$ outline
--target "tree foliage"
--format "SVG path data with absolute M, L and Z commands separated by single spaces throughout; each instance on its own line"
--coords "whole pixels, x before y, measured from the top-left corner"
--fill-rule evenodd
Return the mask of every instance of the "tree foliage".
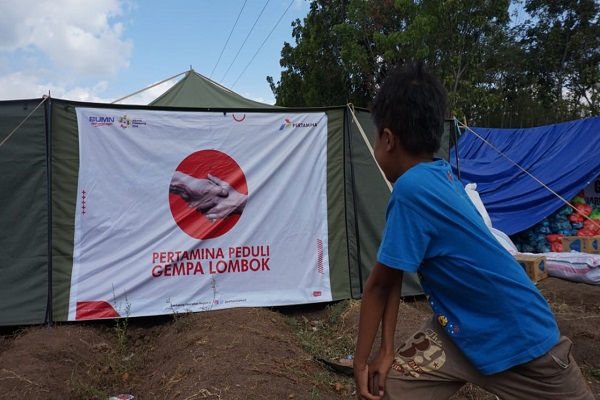
M 524 27 L 524 35 L 521 41 L 522 46 L 526 53 L 529 72 L 537 77 L 538 99 L 543 105 L 557 113 L 561 119 L 572 119 L 585 116 L 596 115 L 600 112 L 599 106 L 600 58 L 600 22 L 598 18 L 600 10 L 598 2 L 593 0 L 527 0 L 524 9 L 533 17 Z
M 312 0 L 307 17 L 292 24 L 295 46 L 285 42 L 281 54 L 282 77 L 276 84 L 272 77 L 267 77 L 279 106 L 329 106 L 349 103 L 366 108 L 390 69 L 409 60 L 422 59 L 440 79 L 448 91 L 451 115 L 468 120 L 471 125 L 497 126 L 502 127 L 539 125 L 595 115 L 600 112 L 600 40 L 599 5 L 597 0 L 524 0 L 524 4 L 511 0 Z M 527 13 L 528 19 L 518 24 L 510 16 L 517 10 Z
M 372 38 L 375 32 L 387 33 L 396 17 L 392 1 L 388 0 L 365 1 L 361 0 L 315 0 L 311 4 L 309 13 L 303 22 L 296 20 L 292 25 L 292 35 L 296 41 L 295 46 L 285 42 L 281 54 L 281 65 L 284 69 L 281 75 L 281 81 L 275 84 L 271 76 L 267 78 L 276 97 L 276 104 L 284 106 L 326 106 L 352 103 L 358 106 L 365 106 L 371 98 L 377 84 L 381 79 L 381 68 Z

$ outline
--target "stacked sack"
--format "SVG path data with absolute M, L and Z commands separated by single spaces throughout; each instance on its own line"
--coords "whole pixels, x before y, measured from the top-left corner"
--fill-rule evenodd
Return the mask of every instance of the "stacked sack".
M 575 207 L 576 211 L 570 206 L 565 206 L 561 208 L 553 214 L 527 230 L 511 236 L 511 238 L 519 251 L 533 253 L 562 252 L 562 236 L 593 236 L 600 235 L 600 208 L 586 203 L 582 193 L 578 195 L 569 202 Z

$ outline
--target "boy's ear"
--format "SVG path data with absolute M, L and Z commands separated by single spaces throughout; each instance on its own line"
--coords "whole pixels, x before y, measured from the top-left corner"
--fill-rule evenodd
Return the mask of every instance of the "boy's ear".
M 389 151 L 393 151 L 396 146 L 396 138 L 389 128 L 384 128 L 382 140 L 384 140 L 386 144 L 386 150 Z

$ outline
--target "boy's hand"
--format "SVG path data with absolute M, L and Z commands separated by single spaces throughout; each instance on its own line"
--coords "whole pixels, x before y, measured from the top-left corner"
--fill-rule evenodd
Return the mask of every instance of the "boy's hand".
M 355 363 L 354 368 L 354 374 L 356 386 L 357 394 L 357 398 L 360 400 L 377 400 L 381 399 L 381 396 L 372 394 L 370 390 L 373 384 L 373 377 L 369 370 L 368 365 L 358 366 Z M 377 391 L 377 388 L 374 389 Z
M 371 387 L 371 393 L 376 393 L 382 397 L 385 389 L 385 383 L 388 372 L 393 362 L 394 353 L 385 352 L 382 348 L 369 364 L 368 368 L 369 372 L 369 387 Z

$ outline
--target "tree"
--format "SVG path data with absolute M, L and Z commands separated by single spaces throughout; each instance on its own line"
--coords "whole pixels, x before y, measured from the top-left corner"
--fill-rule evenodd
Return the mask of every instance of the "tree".
M 479 118 L 471 121 L 479 126 L 509 128 L 516 127 L 524 127 L 542 125 L 548 118 L 550 110 L 543 106 L 539 100 L 537 94 L 539 90 L 536 79 L 529 72 L 529 63 L 524 50 L 519 43 L 523 28 L 519 26 L 513 26 L 508 32 L 505 41 L 498 47 L 498 57 L 493 69 L 494 83 L 489 89 L 491 101 L 486 109 L 481 113 Z
M 386 69 L 386 64 L 381 64 L 382 56 L 374 41 L 374 35 L 385 36 L 398 25 L 399 18 L 392 0 L 316 0 L 311 3 L 310 10 L 303 23 L 298 19 L 292 24 L 295 47 L 285 42 L 281 54 L 280 65 L 284 68 L 279 82 L 275 83 L 272 77 L 266 77 L 276 98 L 276 104 L 283 106 L 325 106 L 352 103 L 356 106 L 367 107 Z
M 285 43 L 281 53 L 281 66 L 285 68 L 281 75 L 281 80 L 276 86 L 271 76 L 267 78 L 276 97 L 276 105 L 289 106 L 315 106 L 345 104 L 347 100 L 345 87 L 347 82 L 339 64 L 340 52 L 337 38 L 330 33 L 332 26 L 343 23 L 346 18 L 346 0 L 335 0 L 331 1 L 312 1 L 310 10 L 303 24 L 299 19 L 292 24 L 293 29 L 292 34 L 297 44 L 293 48 L 289 43 Z
M 293 22 L 295 46 L 285 43 L 281 55 L 281 65 L 284 69 L 277 84 L 268 76 L 278 106 L 325 106 L 351 103 L 366 108 L 390 69 L 409 60 L 420 59 L 439 77 L 449 93 L 451 117 L 466 118 L 471 125 L 507 127 L 540 125 L 600 114 L 600 39 L 599 6 L 598 0 L 313 0 L 307 18 Z M 519 6 L 523 1 L 530 18 L 525 23 L 511 26 L 510 9 Z
M 508 9 L 510 4 L 509 0 L 455 0 L 451 1 L 429 0 L 416 1 L 402 0 L 399 4 L 413 3 L 417 10 L 415 17 L 401 36 L 401 45 L 415 49 L 410 53 L 411 58 L 418 58 L 426 60 L 432 70 L 441 80 L 449 93 L 450 109 L 452 115 L 459 117 L 466 116 L 468 120 L 477 119 L 493 100 L 492 92 L 494 81 L 494 68 L 499 59 L 498 49 L 504 40 L 509 18 Z
M 429 0 L 360 0 L 334 1 L 316 0 L 311 3 L 311 8 L 303 26 L 298 20 L 294 25 L 295 48 L 286 43 L 282 51 L 281 65 L 285 68 L 277 85 L 268 77 L 278 105 L 297 106 L 320 106 L 351 102 L 358 106 L 367 106 L 389 69 L 408 60 L 423 59 L 440 78 L 448 90 L 454 115 L 474 114 L 484 106 L 490 81 L 486 68 L 493 63 L 494 51 L 503 37 L 503 28 L 507 25 L 509 0 L 455 0 L 451 1 Z M 326 76 L 330 82 L 323 82 Z
M 554 110 L 555 122 L 600 114 L 600 26 L 599 21 L 600 7 L 597 1 L 591 0 L 526 0 L 525 9 L 532 18 L 524 28 L 525 33 L 521 43 L 526 52 L 527 59 L 530 64 L 530 72 L 536 76 L 539 87 L 538 97 L 545 106 Z

